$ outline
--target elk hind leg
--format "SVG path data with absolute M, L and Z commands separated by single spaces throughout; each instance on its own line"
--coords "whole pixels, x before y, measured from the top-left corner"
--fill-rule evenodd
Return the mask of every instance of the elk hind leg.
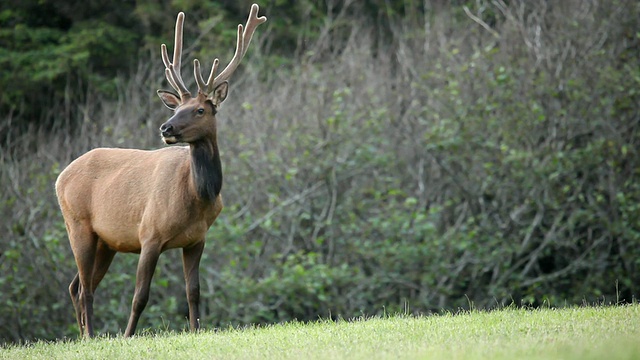
M 90 337 L 93 337 L 93 294 L 92 283 L 93 271 L 96 258 L 96 253 L 98 238 L 91 230 L 89 226 L 78 223 L 73 226 L 68 226 L 69 236 L 71 246 L 78 269 L 78 273 L 70 285 L 69 289 L 72 300 L 76 309 L 76 314 L 81 333 Z
M 92 291 L 94 292 L 106 273 L 114 257 L 116 252 L 110 249 L 103 241 L 99 241 L 97 246 L 92 274 Z M 84 320 L 83 322 L 84 315 L 81 307 L 79 301 L 81 287 L 80 282 L 79 273 L 76 274 L 69 287 L 70 296 L 74 307 L 79 328 L 81 333 L 84 333 Z
M 93 269 L 92 280 L 92 291 L 95 292 L 99 284 L 104 277 L 109 268 L 116 253 L 117 252 L 108 247 L 105 241 L 99 240 L 97 246 L 94 265 Z
M 79 273 L 76 274 L 69 287 L 69 291 L 70 295 L 74 308 L 79 329 L 81 334 L 84 334 L 83 315 L 81 306 L 79 302 L 80 290 L 80 286 Z

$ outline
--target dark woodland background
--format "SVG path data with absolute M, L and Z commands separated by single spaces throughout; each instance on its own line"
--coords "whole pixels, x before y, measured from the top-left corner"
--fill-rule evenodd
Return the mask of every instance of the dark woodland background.
M 420 314 L 450 310 L 510 306 L 563 306 L 634 301 L 640 292 L 640 2 L 628 0 L 470 0 L 466 1 L 370 0 L 258 0 L 269 21 L 259 28 L 243 65 L 231 82 L 231 91 L 218 116 L 224 176 L 225 209 L 210 231 L 201 267 L 203 323 L 206 328 L 404 312 Z M 54 193 L 55 176 L 73 159 L 94 147 L 162 148 L 157 129 L 170 115 L 154 92 L 167 87 L 160 55 L 160 43 L 171 44 L 177 11 L 186 12 L 184 74 L 191 74 L 191 60 L 198 56 L 207 68 L 215 56 L 225 65 L 234 52 L 236 24 L 245 22 L 251 1 L 163 0 L 118 1 L 4 0 L 0 10 L 0 343 L 75 337 L 78 332 L 67 288 L 76 270 Z M 162 255 L 140 327 L 155 331 L 188 329 L 179 250 Z M 119 254 L 96 294 L 97 332 L 118 333 L 125 326 L 133 291 L 137 255 Z

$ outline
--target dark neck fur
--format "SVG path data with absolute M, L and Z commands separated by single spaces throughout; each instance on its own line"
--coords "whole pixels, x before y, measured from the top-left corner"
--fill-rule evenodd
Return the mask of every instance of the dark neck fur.
M 218 149 L 216 142 L 212 142 L 202 141 L 204 142 L 193 143 L 190 145 L 191 161 L 191 175 L 198 195 L 201 200 L 209 202 L 213 202 L 219 194 L 221 190 L 223 177 L 222 174 L 221 162 Z

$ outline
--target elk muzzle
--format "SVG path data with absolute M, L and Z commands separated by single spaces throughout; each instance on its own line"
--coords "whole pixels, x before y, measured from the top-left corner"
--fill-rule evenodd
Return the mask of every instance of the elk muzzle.
M 175 130 L 174 126 L 168 122 L 165 123 L 160 126 L 160 132 L 164 142 L 169 145 L 174 144 L 178 142 L 179 135 Z

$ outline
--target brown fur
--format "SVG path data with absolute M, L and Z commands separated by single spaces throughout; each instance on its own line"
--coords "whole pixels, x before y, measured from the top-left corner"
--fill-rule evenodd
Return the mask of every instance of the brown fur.
M 187 143 L 189 147 L 173 147 L 152 151 L 106 148 L 94 149 L 75 160 L 60 174 L 56 182 L 56 190 L 78 271 L 69 288 L 81 333 L 93 337 L 93 299 L 95 290 L 107 271 L 116 252 L 132 252 L 140 254 L 136 276 L 136 286 L 125 336 L 133 336 L 140 316 L 148 301 L 150 283 L 160 254 L 167 249 L 183 248 L 183 264 L 191 330 L 199 329 L 199 263 L 204 247 L 206 233 L 223 208 L 220 192 L 222 185 L 222 173 L 217 141 L 216 116 L 217 106 L 225 100 L 228 92 L 228 78 L 232 75 L 246 52 L 256 27 L 266 21 L 266 17 L 257 17 L 259 6 L 253 3 L 245 28 L 239 24 L 236 53 L 228 66 L 216 77 L 218 59 L 214 61 L 208 83 L 203 81 L 198 60 L 194 62 L 198 93 L 192 98 L 180 75 L 184 13 L 179 13 L 176 24 L 174 56 L 170 61 L 165 44 L 160 49 L 168 81 L 179 94 L 159 89 L 158 95 L 167 107 L 174 110 L 174 115 L 159 128 L 166 144 Z
M 181 248 L 192 244 L 196 240 L 202 240 L 206 232 L 222 209 L 222 200 L 220 195 L 213 204 L 201 204 L 195 194 L 195 185 L 190 173 L 190 156 L 188 147 L 171 147 L 153 151 L 106 148 L 95 149 L 75 160 L 61 173 L 56 183 L 56 190 L 67 227 L 82 223 L 86 223 L 89 230 L 115 251 L 139 253 L 143 242 L 151 240 L 158 242 L 161 249 Z
M 80 329 L 89 336 L 93 336 L 92 305 L 93 294 L 109 266 L 116 252 L 128 252 L 141 253 L 131 314 L 125 335 L 133 335 L 140 315 L 148 300 L 150 283 L 158 256 L 167 249 L 183 248 L 183 259 L 190 313 L 190 327 L 196 330 L 199 326 L 199 290 L 198 267 L 207 231 L 223 208 L 222 198 L 219 194 L 213 201 L 204 200 L 199 197 L 195 189 L 198 180 L 191 170 L 191 156 L 189 147 L 171 147 L 153 151 L 105 148 L 94 149 L 71 163 L 60 175 L 56 183 L 56 191 L 69 236 L 71 247 L 78 266 L 78 273 L 70 285 L 70 291 Z

